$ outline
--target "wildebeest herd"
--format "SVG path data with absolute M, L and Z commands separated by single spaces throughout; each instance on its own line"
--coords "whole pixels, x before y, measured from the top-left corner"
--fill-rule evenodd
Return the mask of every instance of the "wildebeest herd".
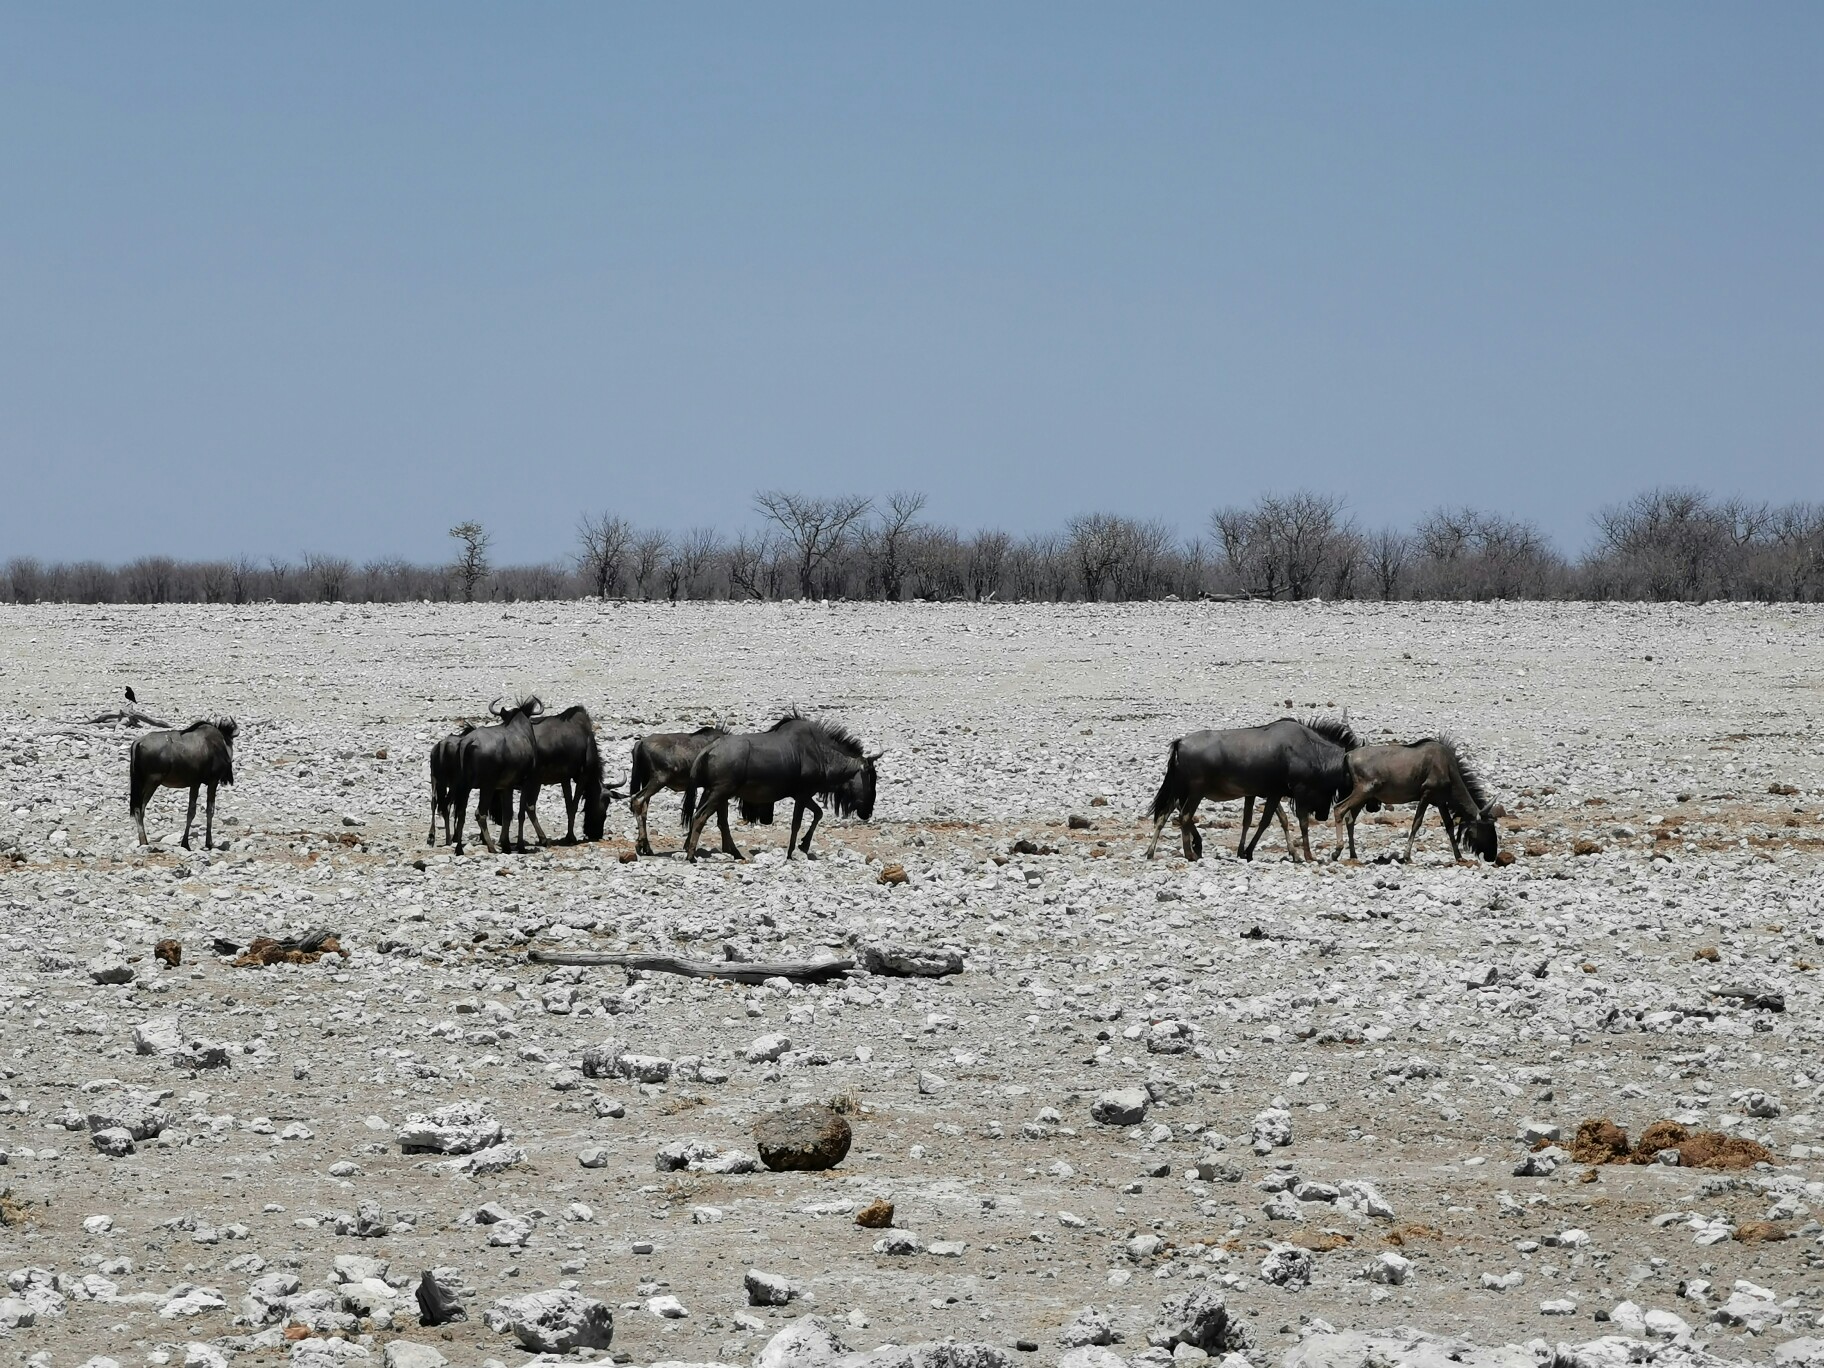
M 1292 860 L 1312 861 L 1309 822 L 1333 819 L 1336 843 L 1330 858 L 1356 857 L 1355 826 L 1359 813 L 1408 802 L 1416 805 L 1404 856 L 1409 862 L 1427 809 L 1436 806 L 1454 856 L 1461 860 L 1464 846 L 1486 861 L 1498 860 L 1496 821 L 1504 815 L 1457 743 L 1445 736 L 1398 744 L 1363 744 L 1346 720 L 1282 718 L 1260 726 L 1192 732 L 1171 742 L 1163 781 L 1151 805 L 1155 828 L 1145 854 L 1152 859 L 1166 823 L 1176 819 L 1186 859 L 1201 858 L 1203 842 L 1194 817 L 1203 800 L 1244 802 L 1237 855 L 1250 860 L 1268 824 L 1277 817 Z M 814 858 L 810 844 L 826 805 L 840 815 L 872 819 L 879 758 L 843 727 L 792 712 L 761 733 L 737 733 L 716 726 L 648 736 L 635 742 L 624 792 L 637 822 L 636 855 L 654 855 L 647 823 L 649 801 L 662 789 L 683 793 L 684 853 L 695 860 L 708 819 L 716 817 L 723 853 L 745 859 L 732 837 L 727 810 L 735 802 L 744 820 L 770 825 L 778 802 L 794 803 L 786 854 Z M 469 799 L 476 797 L 476 823 L 488 851 L 497 850 L 488 822 L 500 829 L 500 846 L 509 849 L 514 797 L 518 798 L 518 848 L 524 852 L 528 817 L 540 844 L 548 841 L 535 807 L 541 786 L 560 785 L 567 810 L 566 842 L 575 843 L 577 810 L 583 810 L 583 839 L 603 839 L 608 802 L 624 794 L 606 783 L 593 720 L 580 704 L 551 715 L 535 695 L 506 706 L 500 698 L 489 705 L 492 725 L 466 725 L 435 743 L 429 756 L 432 814 L 427 844 L 436 845 L 440 819 L 445 842 L 462 854 Z M 189 788 L 191 801 L 181 844 L 188 850 L 200 790 L 207 790 L 205 846 L 212 849 L 216 789 L 233 783 L 234 720 L 224 718 L 142 736 L 131 746 L 129 806 L 143 846 L 145 805 L 158 787 Z M 1289 805 L 1300 826 L 1295 843 L 1285 809 Z M 806 810 L 811 824 L 799 834 Z

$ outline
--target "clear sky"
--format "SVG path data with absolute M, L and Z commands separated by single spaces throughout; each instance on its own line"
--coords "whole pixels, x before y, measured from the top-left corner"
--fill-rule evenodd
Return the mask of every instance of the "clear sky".
M 749 525 L 752 490 L 928 491 L 936 518 L 1026 532 L 1093 508 L 1163 518 L 1196 532 L 1213 506 L 1301 486 L 1341 492 L 1370 525 L 1463 501 L 1530 517 L 1574 551 L 1596 506 L 1657 482 L 1765 497 L 1824 499 L 1824 5 L 1813 3 L 993 3 L 81 4 L 12 2 L 0 20 L 0 556 L 448 554 L 450 523 L 475 516 L 495 531 L 497 560 L 542 560 L 568 552 L 579 512 L 609 509 L 657 526 Z

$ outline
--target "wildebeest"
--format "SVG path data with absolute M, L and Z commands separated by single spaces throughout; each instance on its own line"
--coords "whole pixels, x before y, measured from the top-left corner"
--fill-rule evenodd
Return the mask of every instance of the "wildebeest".
M 521 790 L 522 830 L 525 816 L 529 815 L 540 843 L 548 840 L 538 820 L 536 804 L 540 785 L 557 783 L 562 787 L 567 816 L 566 843 L 575 844 L 577 807 L 583 805 L 585 840 L 598 842 L 605 832 L 606 796 L 603 785 L 603 769 L 592 719 L 584 706 L 574 705 L 557 714 L 537 717 L 533 723 L 537 749 L 537 764 L 532 783 Z
M 457 742 L 452 798 L 456 810 L 455 849 L 460 855 L 464 848 L 463 834 L 471 790 L 479 794 L 476 819 L 484 844 L 491 853 L 496 849 L 487 832 L 487 813 L 495 807 L 499 793 L 521 790 L 536 782 L 538 755 L 533 719 L 543 713 L 543 704 L 535 695 L 503 709 L 499 698 L 490 704 L 488 711 L 499 719 L 499 725 L 478 727 L 461 735 Z M 525 803 L 521 795 L 519 845 L 524 850 Z M 503 846 L 510 843 L 506 823 L 501 823 Z
M 714 741 L 729 734 L 724 728 L 704 725 L 693 732 L 652 734 L 634 743 L 628 786 L 630 807 L 637 819 L 636 854 L 654 855 L 648 833 L 647 812 L 651 798 L 663 788 L 684 793 L 682 824 L 687 830 L 695 811 L 697 793 L 690 783 L 691 769 L 697 757 Z
M 795 802 L 786 858 L 798 849 L 811 859 L 810 842 L 823 811 L 816 799 L 821 795 L 838 814 L 871 819 L 876 793 L 876 755 L 865 754 L 861 742 L 839 726 L 792 714 L 780 719 L 766 732 L 723 736 L 704 748 L 692 766 L 689 783 L 701 793 L 686 843 L 687 854 L 695 860 L 702 831 L 712 812 L 717 817 L 724 852 L 744 859 L 729 830 L 728 803 L 739 801 L 746 812 L 769 811 L 772 804 L 788 798 Z M 801 843 L 798 835 L 804 809 L 809 808 L 813 817 Z
M 149 844 L 145 829 L 145 807 L 158 787 L 189 788 L 189 805 L 181 845 L 189 850 L 191 830 L 197 808 L 199 788 L 207 788 L 205 846 L 213 849 L 212 827 L 218 785 L 233 785 L 233 741 L 238 727 L 232 717 L 213 720 L 200 720 L 183 729 L 152 732 L 133 741 L 129 754 L 129 807 L 142 846 Z
M 427 844 L 435 846 L 437 823 L 441 816 L 444 830 L 444 844 L 451 844 L 451 811 L 456 771 L 457 745 L 461 738 L 474 729 L 475 723 L 463 722 L 457 731 L 442 738 L 433 745 L 430 756 L 432 812 Z M 496 824 L 503 826 L 511 821 L 511 791 L 496 791 L 492 808 Z
M 1156 827 L 1146 856 L 1153 859 L 1162 827 L 1176 815 L 1186 859 L 1201 858 L 1202 840 L 1194 819 L 1200 801 L 1245 800 L 1237 855 L 1249 861 L 1269 821 L 1277 815 L 1292 859 L 1299 859 L 1281 803 L 1289 798 L 1298 816 L 1305 859 L 1312 860 L 1308 832 L 1310 816 L 1327 817 L 1336 798 L 1349 787 L 1343 756 L 1361 744 L 1346 721 L 1316 717 L 1302 722 L 1288 718 L 1255 727 L 1193 732 L 1171 743 L 1166 772 L 1152 806 Z M 1255 799 L 1264 803 L 1260 824 L 1248 838 Z
M 1419 830 L 1428 806 L 1437 806 L 1455 857 L 1462 858 L 1460 841 L 1485 860 L 1493 862 L 1499 853 L 1495 821 L 1506 813 L 1489 798 L 1477 773 L 1452 738 L 1445 736 L 1401 744 L 1376 744 L 1350 751 L 1346 761 L 1351 789 L 1335 808 L 1336 844 L 1332 859 L 1342 856 L 1346 828 L 1349 855 L 1356 858 L 1354 835 L 1357 814 L 1366 806 L 1417 803 L 1404 859 L 1410 863 Z

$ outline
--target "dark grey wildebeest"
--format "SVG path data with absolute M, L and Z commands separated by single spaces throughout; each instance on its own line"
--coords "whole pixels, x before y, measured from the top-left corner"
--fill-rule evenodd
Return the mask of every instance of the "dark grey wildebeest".
M 451 810 L 455 779 L 458 745 L 462 737 L 474 729 L 475 723 L 464 722 L 457 731 L 442 738 L 433 745 L 430 755 L 430 768 L 432 812 L 427 844 L 435 846 L 438 820 L 441 816 L 444 832 L 444 844 L 451 844 Z M 497 825 L 506 825 L 511 819 L 511 792 L 497 790 L 493 807 L 494 819 Z
M 1354 834 L 1357 815 L 1366 806 L 1417 803 L 1404 858 L 1410 863 L 1418 833 L 1428 806 L 1437 806 L 1456 859 L 1461 859 L 1463 843 L 1486 861 L 1494 862 L 1499 854 L 1495 820 L 1507 814 L 1490 799 L 1477 773 L 1453 738 L 1445 736 L 1401 744 L 1368 745 L 1349 752 L 1346 764 L 1350 781 L 1349 792 L 1335 807 L 1336 845 L 1332 859 L 1342 856 L 1346 828 L 1349 857 L 1356 858 Z
M 748 814 L 769 813 L 772 804 L 788 798 L 795 802 L 786 858 L 798 850 L 811 859 L 810 842 L 823 811 L 816 799 L 821 796 L 840 815 L 856 815 L 865 821 L 871 818 L 876 796 L 876 754 L 866 754 L 861 743 L 841 727 L 792 714 L 779 720 L 768 732 L 728 735 L 715 740 L 694 761 L 689 782 L 701 795 L 686 843 L 687 854 L 695 860 L 702 832 L 712 812 L 717 818 L 724 852 L 744 859 L 732 838 L 728 821 L 728 803 L 736 800 Z M 813 818 L 800 843 L 798 830 L 807 807 Z
M 233 785 L 233 743 L 237 727 L 232 717 L 214 720 L 200 720 L 183 729 L 152 732 L 133 741 L 129 754 L 129 806 L 141 846 L 149 844 L 145 828 L 145 808 L 157 788 L 189 788 L 189 806 L 181 845 L 188 850 L 200 789 L 207 787 L 205 848 L 213 849 L 212 826 L 218 785 Z
M 1177 817 L 1186 859 L 1200 859 L 1203 843 L 1194 818 L 1200 801 L 1245 801 L 1237 854 L 1249 861 L 1269 822 L 1277 815 L 1292 859 L 1300 859 L 1282 805 L 1289 799 L 1298 817 L 1305 860 L 1312 860 L 1308 834 L 1310 817 L 1327 818 L 1335 799 L 1349 787 L 1343 757 L 1361 744 L 1347 722 L 1326 718 L 1302 721 L 1286 718 L 1262 726 L 1193 732 L 1171 743 L 1165 775 L 1151 808 L 1156 828 L 1146 853 L 1152 859 L 1164 824 Z M 1249 834 L 1256 799 L 1265 805 L 1258 826 Z
M 697 792 L 690 782 L 691 769 L 699 755 L 714 741 L 729 734 L 724 728 L 706 725 L 690 733 L 661 733 L 640 738 L 633 748 L 628 786 L 630 807 L 637 819 L 636 854 L 654 855 L 648 832 L 647 812 L 651 798 L 663 788 L 683 793 L 682 825 L 688 830 L 695 812 Z
M 458 739 L 452 797 L 456 813 L 454 843 L 457 854 L 464 853 L 463 835 L 470 793 L 478 793 L 476 821 L 486 848 L 492 853 L 496 848 L 487 831 L 487 813 L 497 811 L 498 795 L 508 793 L 510 822 L 510 794 L 520 791 L 519 846 L 524 851 L 525 787 L 535 783 L 539 760 L 533 720 L 544 711 L 542 702 L 533 696 L 504 709 L 497 698 L 487 710 L 499 719 L 498 725 L 473 728 Z M 510 844 L 508 822 L 500 822 L 503 846 Z
M 603 769 L 592 719 L 584 706 L 574 705 L 557 714 L 537 717 L 533 723 L 537 749 L 537 764 L 532 783 L 521 790 L 522 823 L 529 814 L 540 843 L 548 842 L 538 818 L 536 805 L 540 785 L 561 784 L 567 815 L 566 844 L 576 843 L 576 816 L 579 803 L 584 809 L 584 839 L 594 842 L 602 839 L 605 829 L 607 795 L 603 785 Z

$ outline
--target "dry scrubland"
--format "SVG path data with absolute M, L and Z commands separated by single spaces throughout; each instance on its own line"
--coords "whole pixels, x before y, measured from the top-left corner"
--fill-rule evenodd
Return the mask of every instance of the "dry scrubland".
M 954 1338 L 1048 1365 L 1085 1337 L 1142 1362 L 1166 1302 L 1221 1295 L 1254 1363 L 1362 1363 L 1365 1341 L 1321 1332 L 1409 1326 L 1491 1347 L 1460 1362 L 1532 1364 L 1558 1345 L 1683 1323 L 1718 1360 L 1772 1363 L 1780 1345 L 1824 1335 L 1824 1077 L 1820 855 L 1824 845 L 1824 612 L 1746 607 L 1167 605 L 1104 607 L 538 604 L 512 607 L 0 608 L 0 1178 L 8 1316 L 0 1357 L 61 1364 L 360 1362 L 402 1338 L 466 1364 L 528 1357 L 481 1317 L 500 1298 L 567 1286 L 614 1308 L 617 1358 L 748 1363 L 790 1319 L 811 1311 L 853 1349 Z M 875 823 L 826 822 L 817 864 L 780 861 L 785 827 L 735 829 L 754 862 L 620 861 L 633 827 L 617 804 L 605 844 L 502 857 L 426 850 L 425 749 L 457 719 L 517 690 L 591 707 L 618 777 L 631 736 L 715 718 L 754 728 L 791 704 L 835 716 L 888 753 Z M 1434 819 L 1413 867 L 1376 863 L 1405 827 L 1364 822 L 1360 866 L 1293 866 L 1274 831 L 1253 866 L 1233 859 L 1235 810 L 1209 810 L 1211 859 L 1144 861 L 1142 812 L 1176 734 L 1345 704 L 1369 739 L 1458 732 L 1508 807 L 1509 868 L 1453 866 Z M 110 708 L 128 682 L 156 716 L 236 715 L 238 784 L 222 796 L 214 854 L 176 850 L 182 795 L 161 794 L 148 824 L 168 845 L 137 851 L 125 805 L 125 732 L 68 724 Z M 780 991 L 527 964 L 528 946 L 798 959 L 880 938 L 962 948 L 966 973 Z M 1664 1117 L 1764 1141 L 1774 1162 L 1738 1171 L 1572 1162 L 1526 1177 L 1523 1131 L 1600 1116 L 1638 1131 Z M 679 1139 L 751 1153 L 754 1118 L 789 1099 L 842 1100 L 856 1136 L 846 1161 L 825 1174 L 658 1172 L 654 1156 Z M 405 1117 L 466 1099 L 506 1128 L 505 1168 L 476 1177 L 398 1144 Z M 233 968 L 210 944 L 316 925 L 336 930 L 349 954 L 313 965 Z M 580 1075 L 583 1050 L 612 1041 L 639 1055 L 702 1061 L 657 1084 Z M 169 1124 L 120 1158 L 99 1153 L 85 1118 L 156 1099 Z M 452 1269 L 471 1319 L 419 1328 L 410 1288 L 427 1267 Z M 1139 1125 L 1098 1124 L 1090 1103 L 1106 1089 L 1139 1087 L 1152 1099 Z M 885 1254 L 852 1213 L 888 1198 L 911 1253 Z M 802 1287 L 789 1306 L 749 1307 L 749 1267 Z M 190 1049 L 136 1053 L 134 1027 L 172 1016 Z M 1279 1108 L 1291 1143 L 1255 1152 L 1257 1117 Z M 677 847 L 675 795 L 654 801 L 659 848 Z M 96 983 L 92 960 L 126 959 L 132 982 Z M 152 959 L 161 937 L 184 943 L 180 969 Z M 1783 995 L 1780 1013 L 1716 991 Z M 1675 1345 L 1658 1363 L 1714 1362 Z M 923 1352 L 916 1364 L 998 1360 Z

